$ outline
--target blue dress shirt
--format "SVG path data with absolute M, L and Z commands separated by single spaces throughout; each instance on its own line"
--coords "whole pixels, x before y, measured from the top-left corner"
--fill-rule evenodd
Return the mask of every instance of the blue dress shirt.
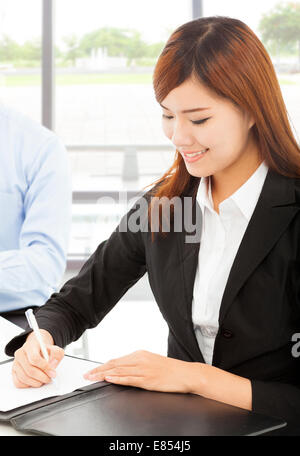
M 6 312 L 30 306 L 38 306 L 44 304 L 51 294 L 56 291 L 65 269 L 71 218 L 71 182 L 67 154 L 62 142 L 56 135 L 36 122 L 8 108 L 0 106 L 0 312 Z

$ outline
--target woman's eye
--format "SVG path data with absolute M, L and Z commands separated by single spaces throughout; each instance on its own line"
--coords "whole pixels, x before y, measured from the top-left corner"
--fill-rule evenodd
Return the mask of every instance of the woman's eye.
M 208 119 L 209 121 L 209 118 L 204 118 L 206 119 L 202 119 L 197 121 L 192 121 L 192 123 L 197 125 L 205 123 Z
M 206 119 L 203 119 L 195 121 L 191 121 L 192 123 L 196 125 L 200 125 L 204 123 L 208 120 L 210 119 L 208 118 L 204 118 Z M 164 114 L 162 114 L 162 117 L 169 120 L 174 118 L 172 117 L 174 116 L 168 116 Z

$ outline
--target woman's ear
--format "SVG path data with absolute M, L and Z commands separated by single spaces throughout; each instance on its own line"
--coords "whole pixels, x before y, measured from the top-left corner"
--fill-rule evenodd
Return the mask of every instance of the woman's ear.
M 255 123 L 255 120 L 253 116 L 249 114 L 248 115 L 248 129 L 250 130 Z

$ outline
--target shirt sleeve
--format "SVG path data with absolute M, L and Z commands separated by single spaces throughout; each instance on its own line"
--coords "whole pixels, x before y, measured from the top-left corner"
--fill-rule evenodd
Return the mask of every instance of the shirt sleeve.
M 64 271 L 65 267 L 71 219 L 71 197 L 72 193 L 69 167 L 66 150 L 57 136 L 51 134 L 40 148 L 39 152 L 32 166 L 26 170 L 27 188 L 23 202 L 24 218 L 19 237 L 19 249 L 6 250 L 0 251 L 0 287 L 1 291 L 24 292 L 35 290 L 46 290 L 47 299 L 57 287 Z

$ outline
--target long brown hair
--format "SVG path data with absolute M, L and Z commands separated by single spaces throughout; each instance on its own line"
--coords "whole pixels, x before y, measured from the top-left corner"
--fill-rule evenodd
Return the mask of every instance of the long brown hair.
M 225 98 L 253 116 L 255 123 L 252 127 L 253 137 L 266 164 L 278 173 L 290 177 L 300 177 L 300 148 L 293 134 L 277 77 L 271 60 L 263 44 L 249 27 L 238 19 L 220 16 L 212 16 L 197 19 L 184 24 L 175 30 L 168 40 L 155 66 L 153 77 L 153 83 L 156 100 L 161 103 L 171 90 L 177 87 L 193 75 L 200 83 L 220 96 Z M 175 158 L 171 167 L 155 182 L 150 194 L 158 198 L 165 197 L 171 199 L 175 196 L 181 196 L 192 189 L 199 180 L 189 174 L 180 153 L 176 150 Z M 151 204 L 148 211 L 151 220 Z

